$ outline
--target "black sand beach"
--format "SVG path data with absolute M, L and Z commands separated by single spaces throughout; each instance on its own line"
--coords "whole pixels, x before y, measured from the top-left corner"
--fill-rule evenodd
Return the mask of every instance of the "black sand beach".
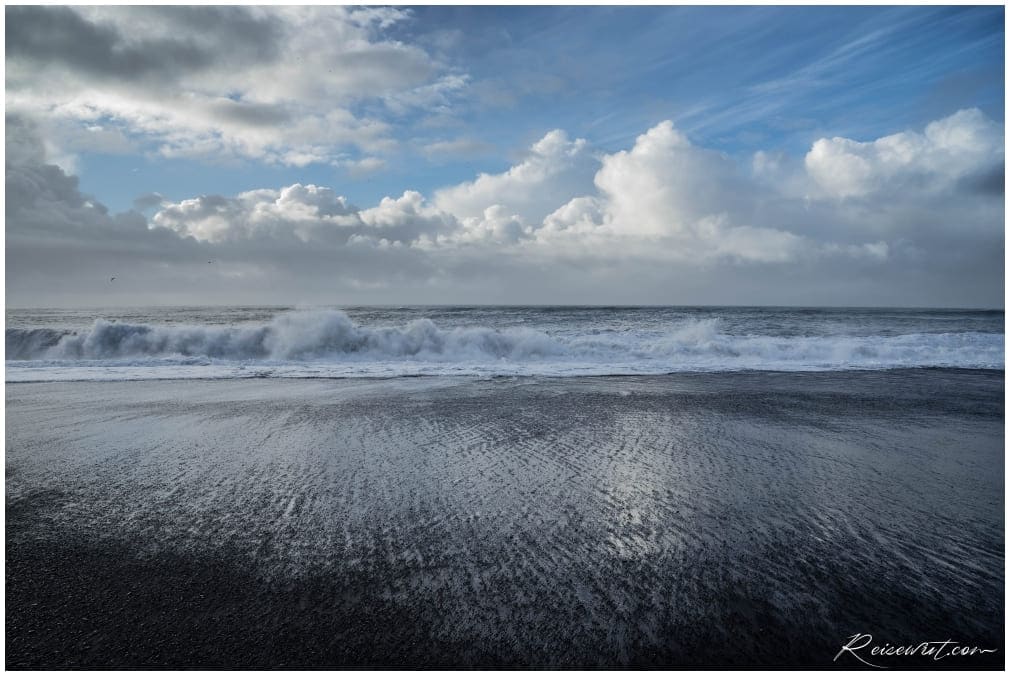
M 830 373 L 758 373 L 559 379 L 262 380 L 20 384 L 6 385 L 6 667 L 194 666 L 545 665 L 865 666 L 848 653 L 832 661 L 854 633 L 872 634 L 876 646 L 951 640 L 996 651 L 944 658 L 863 656 L 885 666 L 1000 667 L 1004 662 L 1004 377 L 1002 371 L 922 370 Z

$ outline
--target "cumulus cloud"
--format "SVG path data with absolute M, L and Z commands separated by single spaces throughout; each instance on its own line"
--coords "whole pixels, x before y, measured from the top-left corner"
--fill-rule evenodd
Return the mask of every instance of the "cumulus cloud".
M 395 114 L 416 108 L 444 114 L 467 83 L 466 74 L 452 73 L 420 47 L 384 37 L 389 26 L 409 20 L 410 10 L 336 7 L 193 7 L 10 7 L 6 9 L 7 111 L 46 120 L 61 131 L 51 137 L 69 152 L 86 147 L 97 126 L 105 133 L 105 142 L 148 144 L 165 156 L 213 158 L 227 155 L 296 166 L 333 161 L 353 150 L 366 155 L 387 152 L 395 146 L 390 127 L 378 112 L 362 114 L 355 107 L 366 101 L 378 102 Z
M 588 142 L 551 130 L 511 168 L 434 192 L 431 198 L 411 189 L 362 209 L 330 187 L 298 184 L 226 195 L 203 195 L 171 203 L 155 193 L 138 199 L 135 210 L 116 215 L 79 190 L 76 178 L 52 164 L 33 124 L 8 115 L 7 190 L 8 293 L 15 299 L 109 293 L 107 272 L 124 268 L 138 302 L 191 299 L 222 302 L 704 302 L 1000 305 L 1002 287 L 1003 195 L 986 182 L 1003 169 L 1002 129 L 975 111 L 963 111 L 915 131 L 869 141 L 836 138 L 817 140 L 805 157 L 762 154 L 745 163 L 693 143 L 669 121 L 643 132 L 629 149 L 607 154 L 593 152 Z M 853 155 L 870 167 L 869 175 L 848 170 L 849 157 Z M 140 210 L 157 207 L 149 220 Z
M 966 179 L 977 177 L 984 186 L 986 178 L 1002 172 L 1003 160 L 1003 131 L 1000 125 L 984 116 L 978 109 L 968 109 L 930 123 L 922 133 L 906 131 L 868 142 L 861 142 L 839 137 L 817 140 L 805 158 L 806 167 L 819 188 L 828 196 L 839 198 L 863 198 L 884 192 L 912 191 L 916 192 L 945 190 Z
M 381 293 L 388 288 L 421 287 L 435 274 L 427 260 L 394 247 L 357 247 L 359 233 L 379 232 L 388 237 L 397 231 L 395 227 L 371 227 L 362 221 L 358 209 L 326 187 L 294 185 L 282 189 L 249 191 L 234 197 L 208 195 L 166 204 L 148 221 L 138 210 L 114 214 L 94 198 L 80 191 L 77 179 L 46 160 L 44 146 L 31 122 L 7 116 L 7 148 L 17 148 L 6 160 L 6 278 L 8 303 L 12 306 L 56 306 L 152 303 L 235 302 L 290 302 L 300 300 L 322 302 L 337 289 L 353 289 Z M 149 206 L 155 196 L 140 200 Z
M 408 245 L 425 236 L 432 237 L 451 231 L 459 225 L 453 217 L 436 209 L 417 191 L 408 191 L 398 198 L 385 197 L 376 207 L 361 210 L 329 188 L 312 185 L 295 184 L 278 190 L 263 189 L 244 192 L 233 197 L 206 195 L 173 203 L 164 203 L 151 220 L 152 226 L 169 229 L 202 242 L 217 243 L 244 240 L 273 240 L 294 239 L 307 245 L 340 246 L 353 240 L 358 243 L 384 240 Z
M 596 174 L 595 183 L 605 197 L 609 217 L 622 232 L 645 235 L 664 235 L 684 232 L 701 219 L 722 212 L 726 206 L 724 198 L 735 193 L 733 183 L 738 183 L 733 163 L 714 152 L 694 147 L 683 134 L 676 130 L 670 121 L 665 121 L 638 137 L 632 149 L 604 157 L 600 171 Z
M 538 224 L 561 203 L 579 194 L 591 185 L 592 177 L 598 165 L 585 139 L 571 140 L 563 130 L 553 130 L 531 146 L 525 159 L 504 172 L 497 174 L 482 174 L 473 181 L 437 191 L 433 202 L 441 209 L 462 219 L 483 217 L 488 207 L 497 205 L 516 215 L 527 225 Z
M 431 237 L 443 232 L 450 232 L 458 226 L 456 219 L 450 214 L 443 212 L 427 202 L 421 194 L 415 191 L 407 191 L 399 198 L 383 198 L 378 206 L 362 211 L 359 215 L 362 222 L 371 228 L 370 232 L 361 234 L 384 239 L 412 243 L 424 236 Z
M 869 218 L 863 210 L 838 210 L 832 193 L 797 200 L 788 193 L 770 194 L 774 186 L 741 168 L 730 157 L 695 145 L 668 120 L 640 135 L 630 150 L 595 156 L 584 139 L 571 140 L 560 130 L 551 131 L 531 147 L 525 159 L 500 174 L 481 174 L 476 180 L 438 191 L 429 203 L 420 193 L 408 191 L 400 198 L 386 198 L 375 208 L 357 212 L 342 224 L 357 241 L 386 241 L 442 254 L 464 247 L 493 246 L 498 254 L 529 257 L 542 261 L 560 257 L 570 260 L 634 259 L 699 264 L 717 260 L 758 264 L 782 264 L 835 258 L 880 263 L 897 253 L 914 251 L 915 234 L 903 230 L 909 218 L 892 227 L 885 212 L 901 202 L 890 198 Z M 992 124 L 969 111 L 930 124 L 922 138 L 958 139 L 958 147 L 973 149 L 975 161 L 963 158 L 956 172 L 927 153 L 906 162 L 904 171 L 909 177 L 946 168 L 954 178 L 984 171 L 1002 153 L 994 135 L 981 142 L 973 129 L 991 129 Z M 821 177 L 809 166 L 809 153 L 806 167 L 786 159 L 754 158 L 756 172 L 775 172 L 785 185 L 818 186 Z M 241 222 L 246 229 L 258 223 L 257 211 L 245 205 L 242 217 L 230 214 L 220 222 Z M 307 239 L 304 222 L 287 218 L 283 226 Z M 168 221 L 169 210 L 155 217 L 156 225 Z M 276 194 L 260 190 L 256 196 L 272 200 Z M 865 146 L 884 145 L 879 142 L 845 142 Z M 930 227 L 944 227 L 935 213 Z M 799 165 L 802 175 L 785 175 Z M 971 218 L 986 223 L 984 213 Z M 824 144 L 818 140 L 811 154 Z
M 242 239 L 294 237 L 304 242 L 323 237 L 329 229 L 357 223 L 356 212 L 343 197 L 335 194 L 332 190 L 311 185 L 305 186 L 296 184 L 279 190 L 264 189 L 245 192 L 232 198 L 216 195 L 206 195 L 165 205 L 152 219 L 153 224 L 202 241 L 217 242 Z
M 550 214 L 536 235 L 538 242 L 582 255 L 610 255 L 615 249 L 652 259 L 701 262 L 719 258 L 762 263 L 780 263 L 828 254 L 861 255 L 862 247 L 844 247 L 832 242 L 819 243 L 783 228 L 781 223 L 755 217 L 763 196 L 759 186 L 745 176 L 731 159 L 716 152 L 693 145 L 670 121 L 664 121 L 638 137 L 632 149 L 603 156 L 594 180 L 597 194 L 577 197 Z

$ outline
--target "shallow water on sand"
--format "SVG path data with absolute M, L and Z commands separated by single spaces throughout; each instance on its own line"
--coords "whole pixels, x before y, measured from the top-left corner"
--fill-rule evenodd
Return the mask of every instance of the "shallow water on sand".
M 829 665 L 848 637 L 860 631 L 895 645 L 950 639 L 999 651 L 974 658 L 948 658 L 942 666 L 1003 664 L 1003 372 L 929 369 L 838 373 L 749 373 L 577 379 L 266 381 L 9 384 L 7 388 L 7 660 L 14 665 L 361 665 L 365 664 L 672 665 Z M 913 659 L 889 658 L 888 667 L 916 664 Z

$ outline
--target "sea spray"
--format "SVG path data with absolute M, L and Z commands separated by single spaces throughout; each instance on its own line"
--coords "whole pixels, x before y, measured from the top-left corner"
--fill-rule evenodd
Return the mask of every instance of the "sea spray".
M 563 346 L 542 332 L 528 329 L 456 328 L 441 331 L 430 319 L 413 320 L 403 327 L 368 328 L 357 325 L 342 311 L 297 311 L 278 315 L 268 325 L 249 327 L 189 326 L 167 326 L 121 323 L 98 318 L 89 330 L 60 335 L 49 329 L 8 329 L 6 337 L 8 358 L 52 360 L 106 360 L 145 357 L 178 357 L 199 356 L 229 360 L 308 360 L 354 354 L 386 358 L 425 357 L 447 359 L 520 359 L 564 353 Z
M 766 370 L 828 370 L 939 367 L 1003 369 L 1004 340 L 998 315 L 879 311 L 805 311 L 725 308 L 709 310 L 634 309 L 442 308 L 396 310 L 294 310 L 264 315 L 263 309 L 250 310 L 251 321 L 232 321 L 243 313 L 229 308 L 222 318 L 207 315 L 202 323 L 193 323 L 193 310 L 160 316 L 153 313 L 131 320 L 97 319 L 85 327 L 16 326 L 6 330 L 7 380 L 109 379 L 272 376 L 317 377 L 432 375 L 539 375 L 556 376 L 646 374 L 697 371 Z

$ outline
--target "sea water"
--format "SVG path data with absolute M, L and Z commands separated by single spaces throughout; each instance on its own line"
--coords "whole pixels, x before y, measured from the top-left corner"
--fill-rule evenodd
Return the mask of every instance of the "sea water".
M 1004 314 L 1002 310 L 724 307 L 486 307 L 464 306 L 360 307 L 263 307 L 166 307 L 87 309 L 8 309 L 6 315 L 6 381 L 103 380 L 272 377 L 523 376 L 600 376 L 712 371 L 811 371 L 910 368 L 1004 369 Z

